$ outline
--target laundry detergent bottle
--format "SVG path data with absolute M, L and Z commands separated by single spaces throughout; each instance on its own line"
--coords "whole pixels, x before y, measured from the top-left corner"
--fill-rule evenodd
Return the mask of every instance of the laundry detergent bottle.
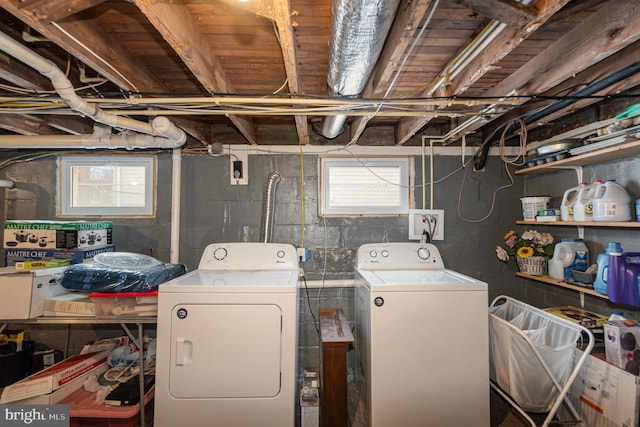
M 577 201 L 574 205 L 574 221 L 593 221 L 593 208 L 592 201 L 598 187 L 602 182 L 601 180 L 594 180 L 592 183 L 582 187 L 578 195 Z
M 625 189 L 614 180 L 607 180 L 597 187 L 592 201 L 593 211 L 593 221 L 630 221 L 632 217 L 631 212 L 631 198 Z
M 582 182 L 577 186 L 569 189 L 565 191 L 561 204 L 561 221 L 574 221 L 574 206 L 578 198 L 580 192 L 587 184 L 586 182 Z
M 587 247 L 582 239 L 577 239 L 563 238 L 555 247 L 553 257 L 549 261 L 549 277 L 555 280 L 561 280 L 572 277 L 571 270 L 578 270 L 583 271 L 587 269 L 589 265 L 589 253 Z
M 594 282 L 594 290 L 599 293 L 604 295 L 608 295 L 608 286 L 607 288 L 608 279 L 609 257 L 611 253 L 621 253 L 622 249 L 620 243 L 616 242 L 609 242 L 606 248 L 606 252 L 599 254 L 596 259 L 597 269 L 596 278 Z

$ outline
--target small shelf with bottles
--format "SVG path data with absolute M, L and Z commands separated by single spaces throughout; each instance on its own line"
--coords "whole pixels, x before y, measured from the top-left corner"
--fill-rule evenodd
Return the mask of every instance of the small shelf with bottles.
M 520 277 L 552 285 L 569 289 L 593 296 L 609 300 L 606 295 L 601 294 L 590 288 L 575 285 L 561 281 L 553 279 L 548 276 L 535 276 L 519 272 L 515 274 Z

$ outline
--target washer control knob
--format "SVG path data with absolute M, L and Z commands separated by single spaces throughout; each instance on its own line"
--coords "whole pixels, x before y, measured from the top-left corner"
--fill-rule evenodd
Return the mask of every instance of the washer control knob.
M 221 247 L 216 249 L 215 250 L 213 254 L 214 259 L 219 261 L 224 260 L 227 256 L 227 250 L 224 248 Z
M 389 255 L 389 251 L 387 250 L 382 250 L 381 255 L 382 257 L 387 258 Z
M 371 258 L 376 258 L 377 256 L 377 252 L 375 250 L 371 250 L 369 254 Z
M 283 250 L 278 250 L 278 252 L 276 254 L 277 257 L 281 259 L 285 257 L 285 251 Z
M 430 253 L 428 249 L 424 247 L 420 247 L 417 252 L 419 258 L 425 260 L 426 260 L 430 257 Z

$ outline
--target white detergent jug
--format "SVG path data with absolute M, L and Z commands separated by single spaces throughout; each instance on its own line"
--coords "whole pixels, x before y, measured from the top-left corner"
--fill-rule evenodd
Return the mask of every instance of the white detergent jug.
M 589 184 L 581 188 L 574 206 L 574 221 L 593 221 L 593 213 L 592 200 L 596 192 L 597 187 L 603 182 L 600 180 L 594 180 L 592 184 Z
M 595 194 L 592 200 L 593 210 L 593 221 L 630 221 L 632 217 L 631 214 L 631 198 L 625 189 L 613 180 L 607 180 L 596 188 Z
M 555 280 L 561 280 L 572 277 L 571 273 L 571 269 L 583 271 L 589 266 L 589 257 L 587 247 L 582 239 L 567 239 L 563 238 L 560 242 L 555 245 L 553 258 L 549 260 L 549 277 Z
M 587 182 L 582 182 L 577 186 L 569 189 L 565 191 L 561 204 L 561 221 L 574 221 L 574 206 L 578 198 L 581 189 L 587 185 Z

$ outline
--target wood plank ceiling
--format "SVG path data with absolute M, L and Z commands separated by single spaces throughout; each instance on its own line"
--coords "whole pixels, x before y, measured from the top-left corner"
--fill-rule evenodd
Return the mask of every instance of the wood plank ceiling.
M 205 148 L 214 143 L 268 145 L 416 145 L 422 135 L 447 135 L 447 143 L 457 143 L 462 134 L 475 133 L 475 143 L 515 118 L 527 118 L 544 107 L 563 101 L 567 104 L 528 124 L 531 128 L 602 100 L 598 96 L 623 93 L 639 85 L 640 74 L 635 69 L 640 58 L 640 3 L 636 0 L 530 0 L 399 0 L 388 35 L 364 87 L 358 96 L 331 95 L 327 82 L 332 34 L 332 16 L 341 1 L 310 0 L 0 0 L 0 31 L 64 70 L 79 96 L 115 114 L 148 121 L 157 116 L 166 116 L 188 134 L 187 147 Z M 0 80 L 3 102 L 0 112 L 0 148 L 3 135 L 81 135 L 93 133 L 94 123 L 86 115 L 63 106 L 49 79 L 4 51 L 0 53 Z M 336 115 L 347 115 L 346 124 L 338 136 L 331 139 L 322 134 L 322 122 Z M 586 97 L 567 98 L 617 73 L 623 75 Z M 344 0 L 354 8 L 365 8 L 382 0 Z

